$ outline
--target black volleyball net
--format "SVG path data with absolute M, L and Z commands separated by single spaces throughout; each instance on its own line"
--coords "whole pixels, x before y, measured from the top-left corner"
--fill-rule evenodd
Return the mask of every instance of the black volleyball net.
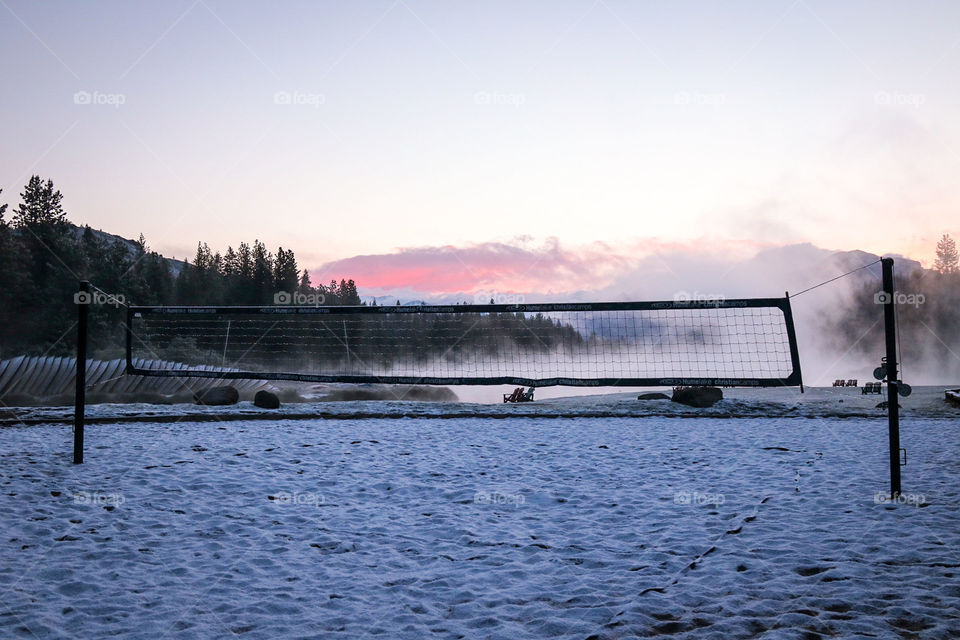
M 127 321 L 127 370 L 131 375 L 367 383 L 470 385 L 513 384 L 531 386 L 796 386 L 801 384 L 800 364 L 789 298 L 768 298 L 696 302 L 675 301 L 493 305 L 188 307 L 179 306 L 129 307 Z

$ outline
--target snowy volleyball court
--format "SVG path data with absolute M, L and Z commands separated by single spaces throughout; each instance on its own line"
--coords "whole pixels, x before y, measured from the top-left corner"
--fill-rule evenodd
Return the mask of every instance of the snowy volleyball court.
M 426 419 L 454 410 L 424 403 L 339 403 L 337 419 L 106 423 L 88 425 L 85 465 L 70 465 L 70 428 L 62 423 L 0 428 L 0 517 L 4 523 L 0 551 L 0 637 L 47 638 L 579 638 L 675 637 L 680 638 L 945 638 L 960 635 L 960 513 L 956 478 L 960 469 L 958 422 L 930 399 L 930 410 L 905 408 L 901 439 L 908 452 L 902 503 L 889 504 L 885 414 L 865 417 L 855 408 L 830 415 L 814 390 L 808 407 L 785 405 L 768 417 L 725 417 L 737 399 L 725 400 L 700 416 L 638 407 L 625 393 L 578 403 L 595 415 L 560 417 L 565 400 L 546 400 L 520 417 Z M 600 414 L 599 409 L 624 406 L 650 415 Z M 414 417 L 370 417 L 402 405 Z M 131 410 L 91 406 L 92 416 Z M 760 393 L 742 391 L 744 409 Z M 519 409 L 486 405 L 491 412 Z

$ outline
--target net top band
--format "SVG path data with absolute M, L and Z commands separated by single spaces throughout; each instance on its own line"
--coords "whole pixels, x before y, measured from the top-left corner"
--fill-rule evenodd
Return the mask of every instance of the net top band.
M 783 309 L 788 308 L 789 298 L 728 298 L 658 301 L 562 303 L 422 305 L 334 306 L 313 305 L 309 306 L 288 305 L 258 306 L 130 306 L 128 313 L 133 314 L 159 314 L 178 315 L 201 314 L 290 314 L 294 315 L 331 314 L 344 315 L 357 314 L 424 313 L 481 313 L 485 312 L 508 313 L 533 313 L 619 310 L 628 311 L 649 311 L 671 309 L 705 309 L 773 307 Z

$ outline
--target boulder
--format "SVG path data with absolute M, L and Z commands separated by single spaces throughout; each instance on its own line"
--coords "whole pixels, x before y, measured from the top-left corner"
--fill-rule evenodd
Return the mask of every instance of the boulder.
M 670 397 L 663 393 L 655 392 L 649 393 L 643 393 L 638 396 L 638 400 L 670 400 Z
M 400 393 L 401 397 L 408 400 L 435 402 L 456 402 L 460 399 L 451 389 L 444 387 L 415 386 L 415 387 L 403 389 Z
M 672 401 L 693 407 L 700 408 L 710 407 L 723 398 L 722 389 L 715 387 L 677 387 L 673 391 Z
M 223 406 L 236 404 L 239 400 L 239 393 L 235 387 L 227 385 L 225 386 L 211 387 L 195 392 L 193 396 L 195 403 L 199 405 Z
M 264 390 L 260 390 L 255 394 L 253 402 L 255 406 L 267 409 L 276 409 L 280 407 L 280 401 L 277 395 L 271 392 Z
M 949 403 L 956 407 L 960 408 L 960 389 L 955 389 L 951 390 L 945 390 L 945 400 Z

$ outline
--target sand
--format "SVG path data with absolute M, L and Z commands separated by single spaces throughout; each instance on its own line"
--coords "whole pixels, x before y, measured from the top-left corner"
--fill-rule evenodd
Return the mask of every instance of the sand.
M 678 638 L 799 637 L 947 637 L 960 634 L 960 514 L 957 483 L 960 448 L 957 420 L 936 415 L 905 417 L 902 429 L 909 464 L 904 469 L 904 497 L 898 505 L 888 501 L 886 423 L 881 417 L 817 417 L 816 404 L 838 399 L 825 390 L 802 418 L 648 417 L 365 419 L 99 424 L 88 427 L 86 464 L 70 465 L 70 428 L 58 424 L 0 428 L 0 519 L 0 636 L 35 638 L 316 638 L 627 638 L 660 634 Z M 343 403 L 340 411 L 369 412 L 368 403 Z M 595 406 L 614 409 L 627 398 L 606 398 Z M 417 403 L 411 413 L 447 410 Z

